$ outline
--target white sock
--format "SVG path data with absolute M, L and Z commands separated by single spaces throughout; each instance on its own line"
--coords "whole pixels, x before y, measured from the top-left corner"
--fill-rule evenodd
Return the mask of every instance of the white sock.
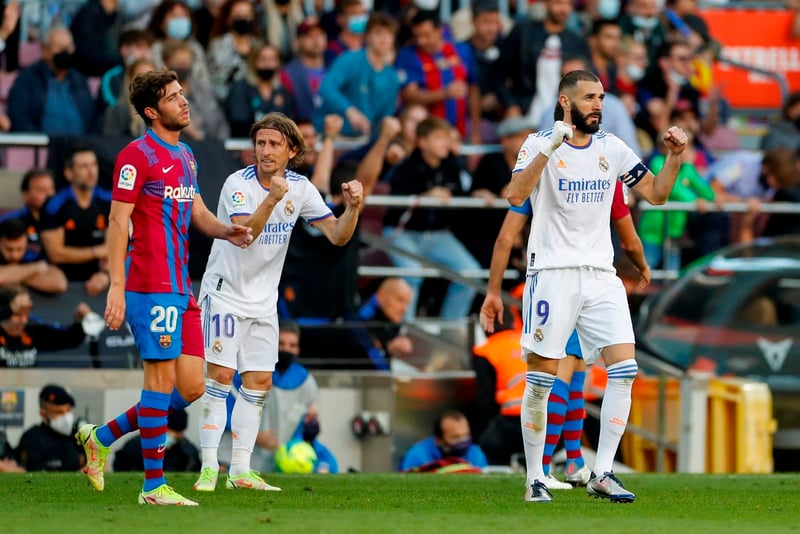
M 249 389 L 241 386 L 239 390 L 239 394 L 233 408 L 231 420 L 231 428 L 233 441 L 230 471 L 230 476 L 237 476 L 249 472 L 252 453 L 261 421 L 261 414 L 269 392 Z
M 608 380 L 601 407 L 600 422 L 600 431 L 594 470 L 595 474 L 601 477 L 604 473 L 613 471 L 613 462 L 622 436 L 628 421 L 631 404 L 631 390 L 633 381 L 638 371 L 638 366 L 635 360 L 628 359 L 607 367 Z
M 526 382 L 521 413 L 521 424 L 527 472 L 527 485 L 531 484 L 536 480 L 543 482 L 545 478 L 542 465 L 547 426 L 547 403 L 554 380 L 554 375 L 540 372 L 526 372 Z
M 227 412 L 226 399 L 231 388 L 231 384 L 223 384 L 211 379 L 206 379 L 205 392 L 200 402 L 201 406 L 199 425 L 199 435 L 202 452 L 202 469 L 209 467 L 215 470 L 219 470 L 218 455 L 219 444 L 227 423 Z

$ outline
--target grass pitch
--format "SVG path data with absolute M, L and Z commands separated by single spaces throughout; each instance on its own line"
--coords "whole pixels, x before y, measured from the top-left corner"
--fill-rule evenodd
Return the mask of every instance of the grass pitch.
M 183 534 L 255 532 L 332 533 L 483 533 L 546 532 L 707 534 L 748 532 L 772 534 L 787 532 L 800 534 L 800 474 L 762 475 L 625 475 L 622 480 L 638 496 L 635 504 L 614 504 L 588 497 L 583 489 L 555 492 L 552 504 L 523 503 L 524 479 L 520 476 L 490 475 L 441 475 L 355 474 L 303 476 L 277 475 L 266 478 L 284 489 L 279 493 L 259 493 L 242 490 L 226 490 L 222 479 L 215 493 L 199 494 L 191 490 L 196 474 L 168 474 L 168 480 L 179 492 L 201 503 L 197 508 L 138 506 L 137 493 L 141 486 L 141 474 L 106 474 L 106 489 L 102 493 L 91 491 L 83 475 L 38 473 L 34 474 L 0 474 L 0 530 L 1 534 L 51 532 L 107 533 L 179 532 Z

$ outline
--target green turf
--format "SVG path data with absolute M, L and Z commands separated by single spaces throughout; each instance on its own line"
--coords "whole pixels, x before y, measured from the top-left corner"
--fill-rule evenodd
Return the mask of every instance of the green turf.
M 758 532 L 768 534 L 791 532 L 800 534 L 800 474 L 734 476 L 627 474 L 622 480 L 638 495 L 635 504 L 617 505 L 587 497 L 584 489 L 556 492 L 552 504 L 523 503 L 523 480 L 520 476 L 359 474 L 303 476 L 270 476 L 267 480 L 284 488 L 280 494 L 225 490 L 222 481 L 215 493 L 198 495 L 191 490 L 194 474 L 169 474 L 169 480 L 179 492 L 202 503 L 198 508 L 138 506 L 137 495 L 141 482 L 141 474 L 107 474 L 105 493 L 92 492 L 81 474 L 0 474 L 0 533 L 79 532 L 84 534 L 162 532 L 224 534 L 239 532 L 340 532 L 344 533 L 429 532 L 440 534 L 471 532 L 502 533 L 522 532 L 600 534 L 663 532 L 673 534 Z

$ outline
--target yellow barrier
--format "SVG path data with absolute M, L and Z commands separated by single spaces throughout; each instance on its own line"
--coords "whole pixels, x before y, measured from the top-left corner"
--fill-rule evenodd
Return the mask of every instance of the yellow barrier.
M 773 472 L 772 437 L 776 429 L 776 424 L 772 414 L 772 399 L 768 386 L 764 383 L 738 378 L 713 378 L 708 383 L 706 453 L 706 473 L 768 473 Z M 635 380 L 632 392 L 632 404 L 629 423 L 655 434 L 659 433 L 659 379 L 655 377 L 639 377 Z M 628 430 L 623 438 L 621 449 L 624 462 L 637 471 L 650 472 L 657 470 L 657 444 Z M 663 437 L 676 446 L 679 439 L 681 406 L 680 393 L 680 381 L 670 377 L 664 381 L 665 402 L 664 409 Z M 663 469 L 668 472 L 675 471 L 677 463 L 676 452 L 665 451 Z

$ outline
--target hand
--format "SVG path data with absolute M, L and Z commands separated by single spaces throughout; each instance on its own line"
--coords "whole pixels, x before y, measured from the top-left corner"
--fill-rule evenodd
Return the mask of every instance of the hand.
M 74 311 L 74 317 L 76 321 L 81 321 L 87 314 L 91 312 L 91 309 L 86 302 L 80 302 L 76 307 Z
M 342 192 L 346 206 L 351 207 L 356 210 L 360 210 L 363 202 L 363 185 L 357 180 L 352 180 L 343 184 L 342 185 Z
M 574 133 L 575 127 L 574 125 L 568 124 L 562 121 L 556 121 L 553 127 L 549 140 L 549 144 L 542 148 L 541 153 L 549 158 L 556 149 L 563 143 L 565 139 L 572 139 Z
M 479 318 L 481 326 L 486 332 L 490 334 L 494 333 L 494 327 L 495 321 L 499 324 L 503 325 L 503 303 L 499 294 L 494 292 L 489 292 L 486 296 L 481 308 Z
M 354 107 L 350 107 L 346 112 L 347 119 L 353 129 L 364 134 L 369 134 L 371 129 L 371 123 L 363 113 Z
M 112 330 L 116 330 L 121 326 L 125 316 L 126 304 L 123 285 L 112 285 L 109 289 L 106 308 L 104 313 L 104 317 L 106 321 L 106 325 Z
M 395 117 L 391 116 L 387 116 L 382 120 L 381 125 L 380 132 L 380 136 L 386 139 L 390 140 L 394 138 L 401 133 L 402 129 L 402 125 L 399 119 Z
M 651 281 L 651 271 L 649 265 L 645 265 L 645 268 L 639 272 L 640 280 L 638 286 L 641 289 L 648 287 Z
M 341 132 L 344 122 L 343 118 L 339 115 L 335 114 L 329 114 L 324 117 L 323 130 L 323 135 L 328 138 L 335 140 Z
M 283 198 L 288 191 L 288 183 L 283 175 L 273 175 L 270 179 L 270 191 L 267 197 L 274 200 L 276 204 Z
M 424 195 L 427 196 L 439 199 L 443 201 L 449 201 L 452 197 L 452 192 L 448 188 L 441 186 L 434 186 Z
M 413 352 L 413 341 L 407 336 L 397 336 L 389 341 L 387 344 L 387 351 L 391 356 L 400 355 L 411 355 Z
M 392 143 L 387 149 L 386 153 L 384 158 L 386 162 L 392 165 L 396 164 L 403 160 L 407 157 L 407 153 L 403 147 L 397 143 Z
M 15 30 L 20 16 L 20 9 L 19 2 L 14 1 L 7 4 L 3 12 L 2 26 L 0 26 L 0 37 L 7 39 L 11 33 Z
M 681 154 L 688 146 L 688 136 L 682 129 L 676 126 L 672 126 L 662 135 L 662 139 L 666 147 L 672 154 L 677 155 Z
M 107 272 L 101 271 L 93 274 L 85 283 L 85 290 L 89 296 L 97 296 L 108 288 L 110 282 L 110 278 Z
M 246 248 L 253 241 L 252 230 L 250 227 L 233 224 L 228 226 L 225 233 L 225 237 L 229 242 L 242 248 Z
M 460 99 L 465 97 L 468 91 L 468 86 L 466 82 L 462 80 L 457 80 L 452 82 L 447 86 L 445 91 L 447 99 Z
M 10 119 L 7 114 L 3 113 L 0 113 L 0 131 L 6 132 L 10 131 L 11 127 L 11 123 Z
M 707 213 L 708 209 L 708 204 L 705 200 L 701 198 L 697 198 L 695 201 L 696 205 L 696 209 L 698 213 L 703 214 Z
M 471 197 L 476 198 L 482 199 L 489 205 L 493 204 L 497 197 L 494 193 L 487 189 L 483 188 L 471 192 Z
M 27 471 L 25 469 L 17 464 L 15 460 L 8 458 L 10 459 L 0 459 L 0 473 L 24 473 Z

